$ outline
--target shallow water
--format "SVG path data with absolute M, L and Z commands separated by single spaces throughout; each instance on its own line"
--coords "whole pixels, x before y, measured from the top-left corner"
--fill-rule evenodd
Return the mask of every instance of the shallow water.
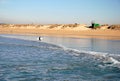
M 72 38 L 56 37 L 44 36 L 42 41 L 38 41 L 37 39 L 38 37 L 36 36 L 12 35 L 0 35 L 0 81 L 62 81 L 66 80 L 70 81 L 85 80 L 119 80 L 120 78 L 120 41 L 118 40 L 112 40 L 94 39 Z

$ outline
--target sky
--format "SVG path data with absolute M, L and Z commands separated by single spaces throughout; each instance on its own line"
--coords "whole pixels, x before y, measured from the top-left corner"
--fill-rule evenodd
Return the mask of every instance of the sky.
M 57 24 L 71 24 L 75 23 L 84 24 L 90 24 L 92 20 L 93 21 L 97 23 L 104 24 L 120 24 L 120 0 L 0 0 L 0 23 L 20 24 Z

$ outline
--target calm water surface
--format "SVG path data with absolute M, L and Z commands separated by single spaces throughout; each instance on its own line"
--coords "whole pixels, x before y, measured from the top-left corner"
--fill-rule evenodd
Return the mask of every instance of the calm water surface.
M 120 80 L 120 40 L 111 40 L 95 39 L 91 38 L 87 39 L 83 38 L 72 38 L 56 37 L 44 36 L 42 41 L 37 41 L 38 36 L 34 36 L 14 35 L 2 35 L 1 33 L 0 38 L 0 81 L 66 81 L 64 80 L 71 81 L 79 81 L 83 80 L 87 81 L 96 80 L 108 80 L 106 81 L 113 80 Z

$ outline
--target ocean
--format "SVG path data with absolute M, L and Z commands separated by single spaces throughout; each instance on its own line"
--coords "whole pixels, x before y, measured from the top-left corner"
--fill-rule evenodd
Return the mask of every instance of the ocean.
M 4 34 L 0 34 L 0 81 L 112 81 L 119 81 L 120 79 L 120 40 L 109 40 L 105 39 L 85 38 L 80 38 L 62 37 L 46 36 L 42 36 L 43 39 L 40 41 L 38 40 L 38 36 L 18 35 Z

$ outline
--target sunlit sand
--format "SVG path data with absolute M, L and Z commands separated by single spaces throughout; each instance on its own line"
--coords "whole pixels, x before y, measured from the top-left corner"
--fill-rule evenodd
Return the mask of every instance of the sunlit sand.
M 61 25 L 55 24 L 51 24 L 53 25 L 3 25 L 5 26 L 1 25 L 0 26 L 0 33 L 3 34 L 17 34 L 32 35 L 38 35 L 42 36 L 47 35 L 56 36 L 71 37 L 77 37 L 81 38 L 79 37 L 88 38 L 95 38 L 110 39 L 116 39 L 120 40 L 120 31 L 118 30 L 116 30 L 108 29 L 108 26 L 102 26 L 102 27 L 98 29 L 94 29 L 88 28 L 88 26 L 84 24 L 76 24 L 78 25 L 72 24 L 59 24 Z

